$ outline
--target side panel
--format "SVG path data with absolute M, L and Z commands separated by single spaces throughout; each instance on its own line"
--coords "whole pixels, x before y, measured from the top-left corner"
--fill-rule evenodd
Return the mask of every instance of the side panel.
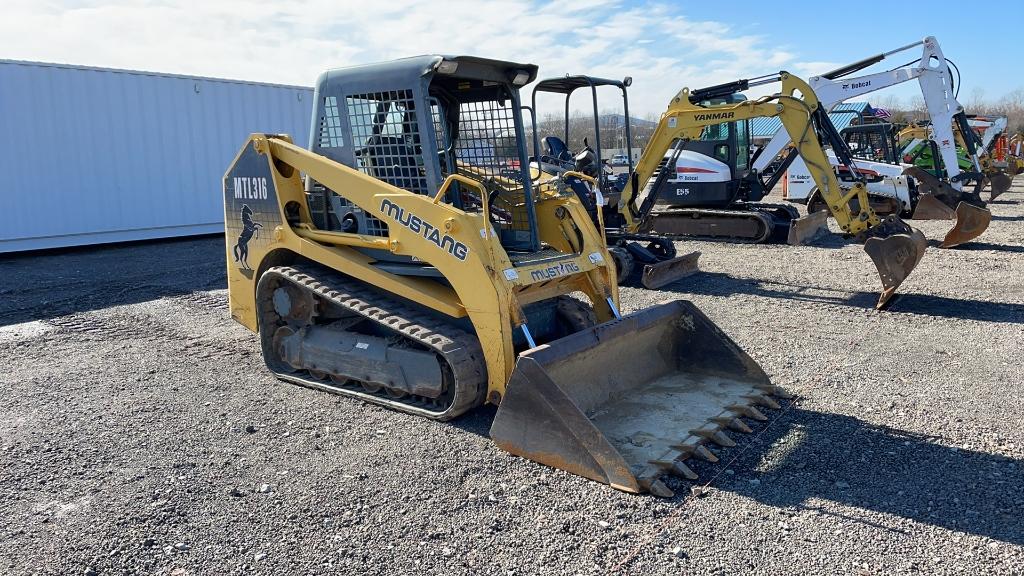
M 248 144 L 238 155 L 223 179 L 225 236 L 228 286 L 231 313 L 233 318 L 253 330 L 257 329 L 254 301 L 256 273 L 263 258 L 272 247 L 275 228 L 282 224 L 275 187 L 266 156 L 259 154 Z
M 304 88 L 173 75 L 22 62 L 0 61 L 0 122 L 5 136 L 0 140 L 0 194 L 11 199 L 0 212 L 0 253 L 4 252 L 222 232 L 222 199 L 217 184 L 241 142 L 254 131 L 289 133 L 305 142 L 312 108 L 312 90 Z

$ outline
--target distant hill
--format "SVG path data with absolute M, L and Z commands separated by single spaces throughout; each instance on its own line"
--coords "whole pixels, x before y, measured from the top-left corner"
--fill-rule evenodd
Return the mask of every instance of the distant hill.
M 616 128 L 624 125 L 625 121 L 625 116 L 621 114 L 604 114 L 599 117 L 601 126 Z M 630 123 L 631 127 L 655 128 L 657 122 L 641 119 L 634 117 L 630 117 Z

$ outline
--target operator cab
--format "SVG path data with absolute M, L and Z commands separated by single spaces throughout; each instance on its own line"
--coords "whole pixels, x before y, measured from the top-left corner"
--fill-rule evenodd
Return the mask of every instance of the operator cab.
M 529 176 L 519 90 L 535 78 L 537 66 L 472 57 L 430 55 L 332 70 L 321 75 L 316 84 L 314 120 L 310 138 L 310 150 L 401 189 L 418 194 L 435 196 L 449 175 L 457 174 L 482 183 L 488 192 L 489 213 L 493 226 L 514 263 L 528 260 L 544 248 L 539 241 L 532 184 Z M 343 191 L 332 191 L 316 181 L 307 178 L 306 193 L 313 219 L 318 229 L 387 237 L 387 224 L 346 200 Z M 436 270 L 390 251 L 363 248 L 381 267 L 398 274 L 436 275 Z M 456 182 L 449 186 L 443 200 L 466 211 L 482 211 L 484 204 L 480 188 Z
M 875 162 L 882 162 L 890 164 L 896 164 L 900 163 L 893 124 L 881 120 L 877 122 L 867 122 L 843 128 L 840 133 L 855 158 Z
M 748 199 L 739 197 L 750 166 L 751 157 L 750 120 L 728 122 L 706 127 L 698 140 L 692 140 L 684 143 L 676 161 L 657 193 L 657 205 L 679 207 L 691 207 L 728 206 L 739 200 Z M 747 100 L 741 93 L 733 93 L 728 95 L 699 101 L 694 103 L 707 107 L 736 104 Z M 674 154 L 675 142 L 660 165 L 659 170 L 664 170 Z

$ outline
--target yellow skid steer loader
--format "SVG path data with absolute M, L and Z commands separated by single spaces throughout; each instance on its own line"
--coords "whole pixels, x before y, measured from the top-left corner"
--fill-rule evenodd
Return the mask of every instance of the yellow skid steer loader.
M 714 459 L 708 444 L 732 445 L 725 429 L 750 430 L 742 419 L 765 419 L 759 408 L 776 408 L 781 395 L 759 366 L 690 302 L 674 301 L 621 316 L 616 274 L 603 236 L 575 193 L 557 177 L 534 183 L 527 164 L 519 89 L 537 75 L 533 65 L 468 57 L 421 56 L 391 62 L 328 71 L 317 82 L 310 149 L 301 148 L 284 135 L 252 134 L 223 177 L 230 315 L 260 336 L 265 364 L 280 379 L 436 420 L 450 420 L 486 402 L 499 406 L 491 431 L 494 442 L 510 452 L 632 492 L 673 493 L 659 478 L 666 472 L 694 478 L 684 461 L 693 456 Z

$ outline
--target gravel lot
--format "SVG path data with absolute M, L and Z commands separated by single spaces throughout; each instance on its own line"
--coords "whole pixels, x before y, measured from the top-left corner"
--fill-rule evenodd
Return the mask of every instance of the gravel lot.
M 689 484 L 670 480 L 677 498 L 636 497 L 503 453 L 486 436 L 494 409 L 482 409 L 446 426 L 279 382 L 264 369 L 255 336 L 227 318 L 223 239 L 209 238 L 0 258 L 0 571 L 5 574 L 264 574 L 363 573 L 498 574 L 1020 574 L 1024 572 L 1024 435 L 1019 424 L 1024 400 L 1024 178 L 993 208 L 994 222 L 981 241 L 957 250 L 931 249 L 888 313 L 871 309 L 879 290 L 874 268 L 859 246 L 836 237 L 809 248 L 690 243 L 680 247 L 702 250 L 702 273 L 665 292 L 623 291 L 625 309 L 637 309 L 667 298 L 690 298 L 798 399 L 722 455 L 719 464 L 694 464 L 709 489 L 703 498 L 689 496 Z M 929 238 L 941 238 L 944 223 L 920 223 Z

